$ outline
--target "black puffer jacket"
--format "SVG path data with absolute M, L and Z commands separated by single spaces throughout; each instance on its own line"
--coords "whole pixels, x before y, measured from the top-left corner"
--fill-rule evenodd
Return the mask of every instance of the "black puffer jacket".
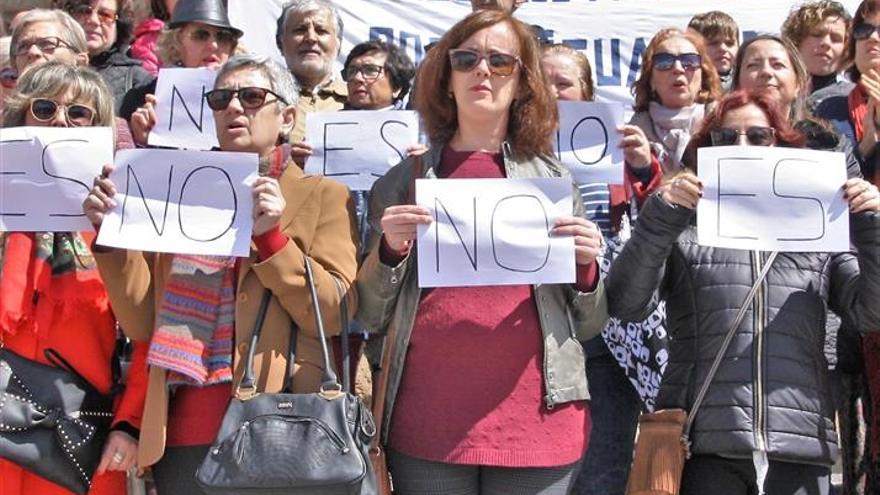
M 750 459 L 762 443 L 772 460 L 825 465 L 833 464 L 837 454 L 832 405 L 823 350 L 826 312 L 830 308 L 861 332 L 880 327 L 880 215 L 865 213 L 851 216 L 851 238 L 860 253 L 858 257 L 850 253 L 780 253 L 737 332 L 697 416 L 692 434 L 692 452 Z M 695 228 L 690 225 L 694 210 L 671 206 L 657 194 L 649 199 L 640 215 L 632 237 L 613 266 L 606 283 L 610 315 L 636 322 L 654 309 L 650 299 L 656 288 L 667 303 L 667 320 L 671 341 L 669 362 L 657 402 L 658 408 L 683 408 L 688 411 L 729 328 L 769 253 L 698 246 Z

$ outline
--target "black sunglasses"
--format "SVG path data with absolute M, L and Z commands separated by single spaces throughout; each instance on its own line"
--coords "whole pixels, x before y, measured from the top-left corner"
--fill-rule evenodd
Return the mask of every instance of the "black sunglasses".
M 863 40 L 867 39 L 872 36 L 874 32 L 880 31 L 880 26 L 876 26 L 867 22 L 863 22 L 853 28 L 853 38 L 856 40 Z
M 363 77 L 366 81 L 372 81 L 377 79 L 381 75 L 384 70 L 383 66 L 372 64 L 365 64 L 357 65 L 351 64 L 342 71 L 343 80 L 347 82 L 355 78 L 359 72 Z
M 242 107 L 246 109 L 256 109 L 262 107 L 266 101 L 267 95 L 271 94 L 278 100 L 286 105 L 287 101 L 282 97 L 276 93 L 268 89 L 257 87 L 245 87 L 236 89 L 219 89 L 213 90 L 205 94 L 205 96 L 208 106 L 214 111 L 221 111 L 226 109 L 229 105 L 234 97 L 237 95 Z
M 213 38 L 217 43 L 219 45 L 234 45 L 237 40 L 237 36 L 233 32 L 221 29 L 219 29 L 213 32 L 203 28 L 199 28 L 192 31 L 189 36 L 191 40 L 200 43 L 204 43 L 209 41 Z
M 514 55 L 498 52 L 493 52 L 488 54 L 484 54 L 473 50 L 465 49 L 450 49 L 449 56 L 452 69 L 461 72 L 468 72 L 474 69 L 482 60 L 486 60 L 491 73 L 500 76 L 508 76 L 512 74 L 516 67 L 520 62 L 520 58 Z
M 772 144 L 775 136 L 775 129 L 770 127 L 756 126 L 752 126 L 743 131 L 731 128 L 721 128 L 715 129 L 710 132 L 711 141 L 713 146 L 737 145 L 740 136 L 745 135 L 749 144 L 756 146 L 768 146 Z
M 701 66 L 701 56 L 697 53 L 690 53 L 674 54 L 662 52 L 654 54 L 652 58 L 652 62 L 653 68 L 662 71 L 667 71 L 673 69 L 676 61 L 680 62 L 683 70 L 698 70 Z
M 30 108 L 31 114 L 37 121 L 44 122 L 48 122 L 55 118 L 60 108 L 64 108 L 66 121 L 72 126 L 80 127 L 92 125 L 95 115 L 95 110 L 85 105 L 75 103 L 66 105 L 62 105 L 52 100 L 43 98 L 37 98 L 31 101 Z

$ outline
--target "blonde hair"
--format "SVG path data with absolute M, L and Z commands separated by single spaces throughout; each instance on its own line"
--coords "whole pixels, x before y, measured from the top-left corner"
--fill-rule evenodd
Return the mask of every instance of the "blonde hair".
M 565 44 L 551 44 L 543 47 L 543 52 L 542 57 L 558 55 L 562 55 L 570 57 L 575 63 L 579 70 L 579 78 L 582 88 L 582 96 L 585 101 L 592 101 L 594 98 L 594 87 L 590 63 L 586 56 L 581 52 Z
M 161 31 L 157 40 L 156 51 L 159 58 L 163 66 L 177 66 L 182 64 L 181 44 L 180 37 L 183 30 L 188 24 L 181 25 L 170 29 L 167 25 Z M 237 39 L 230 56 L 245 54 L 246 51 L 241 43 Z
M 114 114 L 113 97 L 102 77 L 96 72 L 88 67 L 71 65 L 53 61 L 35 67 L 27 71 L 21 76 L 13 93 L 8 96 L 3 117 L 3 127 L 11 127 L 23 125 L 32 100 L 36 98 L 52 98 L 71 92 L 74 100 L 84 98 L 91 101 L 91 105 L 95 110 L 94 126 L 112 126 L 114 122 Z

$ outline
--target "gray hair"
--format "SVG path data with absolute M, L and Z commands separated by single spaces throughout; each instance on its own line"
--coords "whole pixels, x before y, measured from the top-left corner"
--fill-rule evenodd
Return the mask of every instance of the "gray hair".
M 344 25 L 341 15 L 331 1 L 327 0 L 293 0 L 284 6 L 281 14 L 277 20 L 276 35 L 276 45 L 283 53 L 283 44 L 282 42 L 288 18 L 292 13 L 303 14 L 311 13 L 316 11 L 325 10 L 330 13 L 332 20 L 336 27 L 336 34 L 340 51 L 342 46 Z
M 9 48 L 10 59 L 15 60 L 17 46 L 23 33 L 28 26 L 41 22 L 55 23 L 59 28 L 59 38 L 70 46 L 71 50 L 78 54 L 87 52 L 86 37 L 83 29 L 79 23 L 65 11 L 54 9 L 32 9 L 18 16 L 14 21 Z
M 286 103 L 278 101 L 279 107 L 283 108 L 288 105 L 296 106 L 299 96 L 299 87 L 291 73 L 285 68 L 270 58 L 262 55 L 246 54 L 232 56 L 219 70 L 216 80 L 218 82 L 230 73 L 243 69 L 250 69 L 257 70 L 269 80 L 271 90 L 284 99 Z
M 110 91 L 103 79 L 98 73 L 86 66 L 76 66 L 54 61 L 39 65 L 25 72 L 18 81 L 15 91 L 8 96 L 3 117 L 3 127 L 12 127 L 24 125 L 25 113 L 29 111 L 31 99 L 40 98 L 53 98 L 71 91 L 74 100 L 84 97 L 90 100 L 95 110 L 94 126 L 111 126 L 114 122 L 114 101 Z

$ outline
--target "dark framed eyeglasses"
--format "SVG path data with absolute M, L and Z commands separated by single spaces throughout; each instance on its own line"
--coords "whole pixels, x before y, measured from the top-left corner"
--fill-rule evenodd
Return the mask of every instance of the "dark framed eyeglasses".
M 85 20 L 89 20 L 96 12 L 98 20 L 101 24 L 110 25 L 116 22 L 118 18 L 117 12 L 113 10 L 101 7 L 94 7 L 87 3 L 81 3 L 69 5 L 67 9 L 70 14 L 81 23 Z
M 493 52 L 486 54 L 472 50 L 466 49 L 451 49 L 449 52 L 450 63 L 453 70 L 461 72 L 468 72 L 474 69 L 482 60 L 486 60 L 491 73 L 500 76 L 510 76 L 520 62 L 520 58 L 513 55 L 500 52 Z
M 374 64 L 361 64 L 359 65 L 351 64 L 344 69 L 342 73 L 343 80 L 347 82 L 354 79 L 360 73 L 364 79 L 368 81 L 373 81 L 379 78 L 384 71 L 386 69 L 382 66 Z
M 53 120 L 60 109 L 64 109 L 64 113 L 66 121 L 69 125 L 78 127 L 89 126 L 93 124 L 96 112 L 92 107 L 78 103 L 66 104 L 61 104 L 53 100 L 44 98 L 34 98 L 30 104 L 30 111 L 33 118 L 40 122 L 47 122 Z
M 15 56 L 21 56 L 27 54 L 30 50 L 32 46 L 36 46 L 41 53 L 46 54 L 51 54 L 60 47 L 73 50 L 72 46 L 63 40 L 57 37 L 44 37 L 40 38 L 32 38 L 20 40 L 15 48 Z
M 684 70 L 696 70 L 700 69 L 702 60 L 698 53 L 690 53 L 674 54 L 662 52 L 653 55 L 652 60 L 653 68 L 662 71 L 672 70 L 677 60 Z
M 864 40 L 869 38 L 876 32 L 880 31 L 880 27 L 866 22 L 863 22 L 858 25 L 853 27 L 853 38 L 856 40 Z
M 11 89 L 15 87 L 17 82 L 18 74 L 15 68 L 7 67 L 0 70 L 0 86 L 1 86 L 7 89 Z
M 270 94 L 286 105 L 288 102 L 282 97 L 269 89 L 257 87 L 245 87 L 236 89 L 216 89 L 204 94 L 208 105 L 213 111 L 221 111 L 227 109 L 233 98 L 237 96 L 242 107 L 246 109 L 256 109 L 262 107 L 266 102 L 266 98 Z
M 197 28 L 190 32 L 189 36 L 192 41 L 200 43 L 204 43 L 214 39 L 218 45 L 232 46 L 236 43 L 237 37 L 233 32 L 221 29 L 214 31 L 202 28 Z
M 775 129 L 770 127 L 758 126 L 751 126 L 744 130 L 729 128 L 721 128 L 715 129 L 710 132 L 711 141 L 713 146 L 736 145 L 739 141 L 739 136 L 746 136 L 747 141 L 750 145 L 759 146 L 767 146 L 772 145 L 775 138 Z

